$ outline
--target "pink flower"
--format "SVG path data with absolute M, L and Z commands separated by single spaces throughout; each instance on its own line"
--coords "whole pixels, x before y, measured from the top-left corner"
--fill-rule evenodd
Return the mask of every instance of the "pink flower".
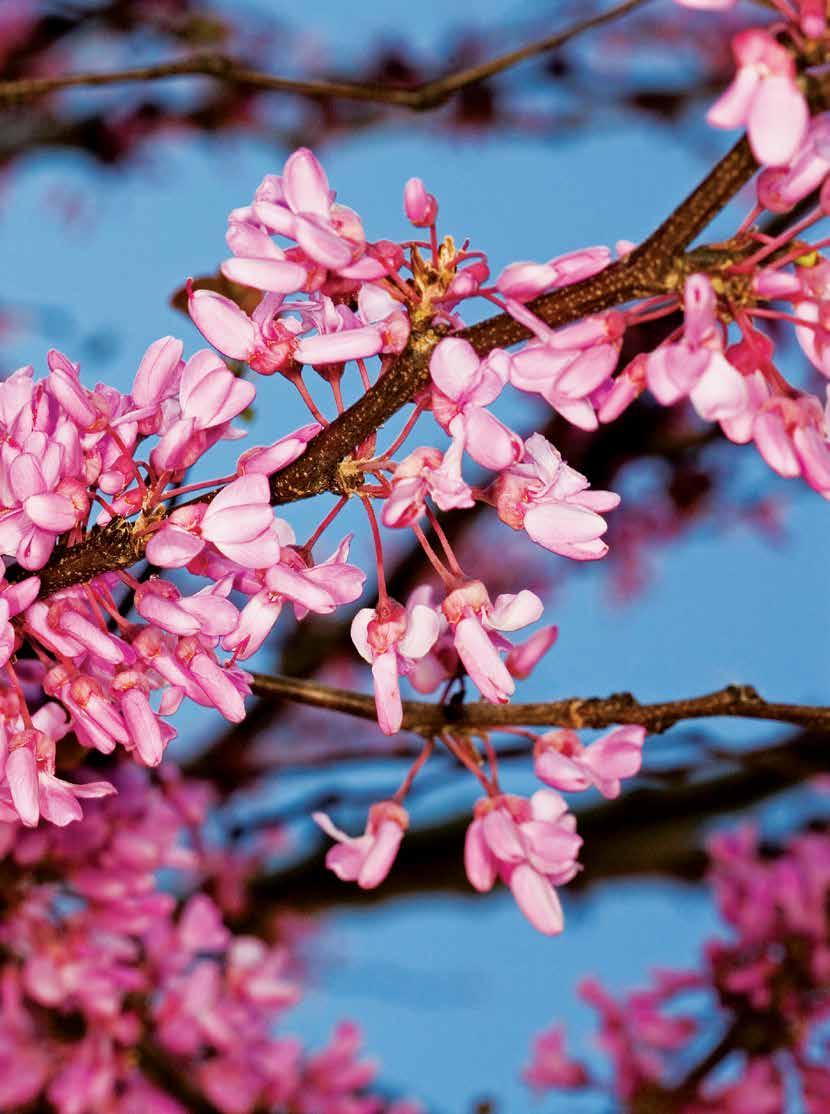
M 464 448 L 480 465 L 495 470 L 503 469 L 521 457 L 521 440 L 487 410 L 486 406 L 497 398 L 508 381 L 510 357 L 497 348 L 482 362 L 470 343 L 459 338 L 450 337 L 441 341 L 433 351 L 430 362 L 430 372 L 433 384 L 432 406 L 437 422 L 455 438 L 461 440 Z
M 716 314 L 717 300 L 710 281 L 705 275 L 695 274 L 686 279 L 684 291 L 684 327 L 682 339 L 676 343 L 664 344 L 649 355 L 646 366 L 648 387 L 662 405 L 672 405 L 688 394 L 698 413 L 706 420 L 727 420 L 739 416 L 747 406 L 748 393 L 744 378 L 728 361 L 722 351 L 722 334 Z
M 268 377 L 278 371 L 286 371 L 292 367 L 297 335 L 305 329 L 300 320 L 291 316 L 280 319 L 279 314 L 282 304 L 282 296 L 266 295 L 251 316 L 229 298 L 210 290 L 195 290 L 188 284 L 188 311 L 193 322 L 208 342 L 229 358 L 244 361 L 255 371 Z
M 421 179 L 413 177 L 406 182 L 404 189 L 404 208 L 407 218 L 417 227 L 429 227 L 435 223 L 438 211 L 438 203 L 434 196 L 427 192 Z
M 469 507 L 474 504 L 471 490 L 464 480 L 460 470 L 464 444 L 462 437 L 455 437 L 444 454 L 434 447 L 419 447 L 397 465 L 391 479 L 391 493 L 384 503 L 381 515 L 384 525 L 394 528 L 409 526 L 423 515 L 427 497 L 431 497 L 436 506 L 441 510 Z
M 565 792 L 584 790 L 593 785 L 608 799 L 616 798 L 620 792 L 620 779 L 634 776 L 640 769 L 642 758 L 642 748 L 646 733 L 643 727 L 636 725 L 626 725 L 614 729 L 587 746 L 583 746 L 576 732 L 568 729 L 550 731 L 539 737 L 534 748 L 536 775 L 548 785 Z
M 243 475 L 229 484 L 208 504 L 199 503 L 177 509 L 170 514 L 160 529 L 152 535 L 147 547 L 147 556 L 152 563 L 164 568 L 175 568 L 184 566 L 200 553 L 206 542 L 210 542 L 225 556 L 246 568 L 269 568 L 279 560 L 280 549 L 269 499 L 268 481 L 262 474 Z
M 539 393 L 559 413 L 578 428 L 592 430 L 597 428 L 597 418 L 590 396 L 608 382 L 618 360 L 625 328 L 625 316 L 617 310 L 597 315 L 557 330 L 552 330 L 523 307 L 511 304 L 507 310 L 540 337 L 540 341 L 526 345 L 513 356 L 510 368 L 510 378 L 512 385 L 523 391 Z
M 406 609 L 394 600 L 386 599 L 377 609 L 363 608 L 355 616 L 351 625 L 351 637 L 359 653 L 372 667 L 378 721 L 382 731 L 390 736 L 400 730 L 403 715 L 399 686 L 399 675 L 408 675 L 414 667 L 414 663 L 428 654 L 440 634 L 440 616 L 433 609 L 417 603 Z
M 39 721 L 45 727 L 46 719 L 39 711 L 33 719 L 34 726 L 12 737 L 8 743 L 8 750 L 0 744 L 0 773 L 3 783 L 0 793 L 0 819 L 17 818 L 27 827 L 36 827 L 40 817 L 58 826 L 64 826 L 83 817 L 83 812 L 77 799 L 102 797 L 115 793 L 115 788 L 107 782 L 94 782 L 83 784 L 73 784 L 55 776 L 55 741 L 37 727 Z
M 386 274 L 386 268 L 381 261 L 368 254 L 365 236 L 360 219 L 352 210 L 335 203 L 325 172 L 311 151 L 300 147 L 285 162 L 282 176 L 267 176 L 259 187 L 251 209 L 231 213 L 231 220 L 262 226 L 269 232 L 278 234 L 296 242 L 300 251 L 295 263 L 299 262 L 308 274 L 315 266 L 334 271 L 345 278 L 372 281 Z M 261 261 L 244 259 L 235 260 L 235 278 L 260 289 L 286 292 L 290 288 L 283 263 L 276 276 L 276 286 L 271 273 L 281 261 L 271 258 L 266 261 L 270 266 L 251 266 Z M 244 245 L 232 243 L 235 252 L 245 250 Z M 299 290 L 302 285 L 294 285 L 292 289 Z
M 508 265 L 501 273 L 496 281 L 496 287 L 502 295 L 520 302 L 526 302 L 546 292 L 581 280 L 604 269 L 611 261 L 611 254 L 607 247 L 600 246 L 583 249 L 554 258 L 546 263 L 518 262 Z
M 23 442 L 22 451 L 16 449 L 7 441 L 0 452 L 0 555 L 6 554 L 14 557 L 23 568 L 30 570 L 40 569 L 46 563 L 59 536 L 75 526 L 83 510 L 73 502 L 71 488 L 64 482 L 66 455 L 62 443 L 39 432 L 33 432 Z
M 319 812 L 313 813 L 313 820 L 339 845 L 328 850 L 325 864 L 343 881 L 356 881 L 362 889 L 371 889 L 379 885 L 388 875 L 409 822 L 407 811 L 395 801 L 389 800 L 374 804 L 370 809 L 365 832 L 360 837 L 350 837 L 335 826 L 326 814 Z
M 501 520 L 514 529 L 524 529 L 535 542 L 556 553 L 579 560 L 593 560 L 605 556 L 609 547 L 601 539 L 607 528 L 606 520 L 597 512 L 614 509 L 620 502 L 619 496 L 611 492 L 589 490 L 588 480 L 566 464 L 555 447 L 540 434 L 533 434 L 525 443 L 524 458 L 501 473 L 491 487 L 490 494 Z
M 252 447 L 241 454 L 237 462 L 237 475 L 254 474 L 272 475 L 297 459 L 304 453 L 308 444 L 320 431 L 322 427 L 315 421 L 287 434 L 269 446 Z
M 525 589 L 516 594 L 502 594 L 492 603 L 484 585 L 479 581 L 470 581 L 448 594 L 441 607 L 452 633 L 453 643 L 463 666 L 486 700 L 496 703 L 505 703 L 515 690 L 515 683 L 499 654 L 500 650 L 512 650 L 512 644 L 498 632 L 516 630 L 538 620 L 543 610 L 541 600 L 532 592 Z
M 759 28 L 750 28 L 735 34 L 732 45 L 738 68 L 734 81 L 707 113 L 707 121 L 716 127 L 733 128 L 746 124 L 751 148 L 759 163 L 775 166 L 786 164 L 794 157 L 805 137 L 809 121 L 809 111 L 806 100 L 797 83 L 793 55 L 767 31 Z
M 759 204 L 775 212 L 786 212 L 801 200 L 820 187 L 830 171 L 830 114 L 825 113 L 810 120 L 809 129 L 803 143 L 785 167 L 766 167 L 758 177 L 757 190 Z
M 558 1089 L 574 1089 L 586 1087 L 589 1077 L 587 1071 L 583 1065 L 569 1058 L 565 1050 L 565 1036 L 563 1026 L 555 1025 L 535 1038 L 534 1042 L 532 1063 L 524 1069 L 523 1076 L 526 1083 L 537 1092 Z
M 539 790 L 529 800 L 511 795 L 500 795 L 479 800 L 474 808 L 474 818 L 467 831 L 464 854 L 467 877 L 478 892 L 489 892 L 498 876 L 509 886 L 520 909 L 537 930 L 547 935 L 559 934 L 564 926 L 562 910 L 555 887 L 570 881 L 578 870 L 576 856 L 583 840 L 575 832 L 575 820 L 561 796 L 552 790 Z

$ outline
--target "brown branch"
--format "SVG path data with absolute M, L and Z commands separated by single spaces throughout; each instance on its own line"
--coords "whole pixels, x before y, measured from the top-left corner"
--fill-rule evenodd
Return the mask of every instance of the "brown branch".
M 552 702 L 520 703 L 497 705 L 482 701 L 459 705 L 442 705 L 419 701 L 403 701 L 403 729 L 434 737 L 446 730 L 497 730 L 509 726 L 558 726 L 572 728 L 599 728 L 617 724 L 640 724 L 651 733 L 661 733 L 682 720 L 718 717 L 758 719 L 830 731 L 830 707 L 765 701 L 750 685 L 732 685 L 702 696 L 643 705 L 629 693 L 615 694 L 605 698 L 570 698 Z M 253 689 L 255 693 L 370 720 L 377 719 L 373 697 L 309 680 L 254 674 Z
M 593 276 L 535 299 L 528 306 L 550 326 L 556 327 L 634 299 L 677 289 L 682 281 L 684 252 L 705 226 L 758 168 L 744 137 L 721 159 L 686 200 L 632 253 Z M 271 478 L 271 494 L 274 505 L 290 503 L 329 491 L 348 491 L 340 470 L 354 449 L 428 385 L 430 356 L 441 336 L 435 329 L 413 330 L 409 344 L 391 369 L 372 387 L 310 442 L 305 454 Z M 117 519 L 102 530 L 94 530 L 73 549 L 58 548 L 49 563 L 40 572 L 42 597 L 110 570 L 126 568 L 140 558 L 143 544 Z M 507 314 L 500 314 L 458 332 L 483 355 L 498 346 L 509 346 L 528 337 L 530 332 Z M 21 579 L 22 571 L 9 571 L 9 579 Z
M 224 54 L 206 53 L 146 66 L 112 71 L 97 71 L 41 77 L 29 77 L 0 82 L 0 103 L 17 103 L 69 88 L 91 87 L 150 82 L 186 76 L 204 76 L 227 83 L 268 92 L 293 94 L 313 99 L 340 99 L 381 104 L 418 111 L 426 111 L 437 107 L 462 90 L 510 69 L 527 60 L 559 48 L 582 33 L 617 19 L 643 5 L 647 0 L 626 0 L 620 4 L 574 23 L 565 29 L 494 58 L 409 88 L 398 88 L 372 82 L 294 79 L 255 70 Z

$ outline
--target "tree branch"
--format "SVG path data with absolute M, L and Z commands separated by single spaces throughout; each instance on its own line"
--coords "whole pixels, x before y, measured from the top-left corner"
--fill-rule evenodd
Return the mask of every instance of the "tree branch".
M 435 736 L 446 730 L 489 730 L 517 726 L 558 726 L 570 728 L 600 728 L 616 724 L 640 724 L 651 733 L 661 733 L 682 720 L 718 717 L 758 719 L 830 731 L 830 707 L 765 701 L 750 685 L 732 685 L 702 696 L 643 705 L 629 693 L 621 693 L 602 698 L 571 698 L 548 702 L 495 705 L 484 701 L 458 705 L 444 705 L 419 701 L 403 701 L 403 729 L 427 736 Z M 304 679 L 254 674 L 253 689 L 255 693 L 370 720 L 377 719 L 374 697 Z
M 682 285 L 685 249 L 758 168 L 744 137 L 720 160 L 699 185 L 657 229 L 654 233 L 629 255 L 588 278 L 530 301 L 529 308 L 550 326 L 557 327 L 634 299 L 677 289 Z M 442 334 L 429 327 L 413 331 L 406 349 L 386 374 L 309 443 L 306 453 L 271 478 L 271 502 L 276 505 L 298 501 L 330 490 L 341 494 L 349 490 L 340 472 L 353 450 L 429 384 L 429 359 Z M 122 520 L 115 520 L 101 530 L 94 528 L 84 540 L 72 548 L 58 547 L 47 565 L 40 572 L 42 597 L 110 570 L 128 568 L 143 554 L 143 543 Z M 504 312 L 454 334 L 468 340 L 480 354 L 519 342 L 530 335 L 527 329 Z M 9 570 L 8 579 L 22 579 L 23 570 Z
M 186 76 L 203 76 L 227 83 L 268 92 L 292 94 L 314 99 L 341 99 L 381 104 L 418 111 L 426 111 L 440 106 L 461 90 L 508 70 L 529 59 L 559 48 L 582 33 L 617 19 L 644 4 L 647 0 L 626 0 L 614 7 L 577 21 L 565 29 L 492 59 L 420 84 L 412 88 L 395 88 L 372 82 L 293 79 L 256 70 L 224 54 L 206 53 L 146 66 L 112 71 L 97 71 L 41 77 L 28 77 L 0 82 L 0 103 L 14 104 L 65 89 L 151 82 Z

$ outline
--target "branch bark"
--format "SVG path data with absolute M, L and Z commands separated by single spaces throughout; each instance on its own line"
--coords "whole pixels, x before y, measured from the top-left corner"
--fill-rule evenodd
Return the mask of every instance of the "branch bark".
M 257 70 L 227 55 L 219 53 L 203 53 L 146 66 L 109 71 L 89 71 L 42 77 L 28 77 L 0 82 L 0 104 L 14 104 L 71 88 L 92 87 L 152 82 L 188 76 L 203 76 L 227 83 L 261 91 L 296 95 L 316 100 L 341 99 L 387 105 L 416 111 L 428 111 L 441 105 L 462 90 L 510 69 L 527 60 L 557 49 L 587 31 L 613 21 L 644 5 L 648 0 L 626 0 L 609 9 L 579 20 L 564 29 L 483 63 L 470 66 L 410 88 L 391 87 L 371 82 L 293 79 Z
M 685 250 L 758 168 L 744 137 L 722 158 L 696 188 L 656 230 L 653 234 L 629 255 L 595 275 L 535 299 L 528 307 L 550 326 L 557 327 L 631 300 L 678 289 L 682 283 Z M 305 454 L 271 478 L 271 495 L 274 505 L 287 504 L 329 491 L 341 494 L 346 490 L 340 471 L 354 449 L 415 397 L 429 383 L 429 359 L 442 334 L 429 327 L 414 331 L 405 350 L 386 374 L 309 443 Z M 101 529 L 95 529 L 75 547 L 58 547 L 49 563 L 40 572 L 42 597 L 107 571 L 127 568 L 142 557 L 143 544 L 120 519 Z M 507 314 L 499 314 L 454 334 L 467 339 L 480 354 L 517 343 L 530 335 L 527 329 Z M 9 570 L 8 579 L 22 579 L 23 570 Z
M 830 707 L 765 701 L 750 685 L 732 685 L 705 695 L 649 704 L 642 704 L 628 692 L 601 698 L 569 698 L 551 702 L 523 703 L 497 705 L 482 701 L 458 705 L 445 705 L 419 701 L 404 701 L 403 729 L 430 737 L 452 730 L 498 730 L 505 727 L 532 726 L 579 728 L 600 728 L 617 724 L 640 724 L 650 733 L 660 733 L 684 720 L 719 717 L 758 719 L 830 731 Z M 303 679 L 254 674 L 253 689 L 255 693 L 370 720 L 377 719 L 373 697 Z

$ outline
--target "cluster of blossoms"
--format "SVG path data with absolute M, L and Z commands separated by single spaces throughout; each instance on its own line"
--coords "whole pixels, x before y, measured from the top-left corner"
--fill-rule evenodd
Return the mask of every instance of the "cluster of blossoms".
M 581 997 L 597 1011 L 600 1024 L 599 1045 L 612 1066 L 613 1078 L 609 1083 L 592 1077 L 586 1066 L 567 1055 L 562 1028 L 554 1027 L 538 1038 L 524 1079 L 538 1092 L 597 1087 L 612 1091 L 626 1109 L 670 1109 L 682 1114 L 778 1114 L 789 1107 L 797 1087 L 800 1105 L 808 1114 L 823 1114 L 830 1102 L 830 1071 L 827 1066 L 826 1022 L 830 1005 L 830 836 L 824 831 L 797 836 L 775 857 L 764 854 L 752 827 L 726 831 L 711 841 L 711 885 L 720 914 L 731 930 L 730 938 L 710 941 L 701 970 L 685 972 L 662 971 L 655 974 L 653 986 L 616 1000 L 591 979 L 582 984 Z M 690 1005 L 704 1001 L 715 1007 L 719 1021 L 697 1019 Z M 728 1059 L 735 1068 L 722 1079 L 718 1069 Z M 698 1059 L 708 1065 L 701 1073 L 692 1067 Z M 708 1054 L 717 1040 L 717 1054 Z
M 261 853 L 239 852 L 205 842 L 205 817 L 213 798 L 208 786 L 167 773 L 155 781 L 138 767 L 122 764 L 116 780 L 119 794 L 92 806 L 82 825 L 70 829 L 53 827 L 5 832 L 4 911 L 0 939 L 0 1111 L 21 1111 L 40 1099 L 60 1114 L 183 1114 L 206 1107 L 224 1114 L 248 1114 L 261 1109 L 288 1109 L 303 1114 L 418 1114 L 422 1107 L 407 1101 L 386 1101 L 370 1090 L 378 1068 L 360 1055 L 360 1034 L 351 1022 L 339 1025 L 327 1049 L 308 1053 L 297 1038 L 276 1031 L 285 1014 L 301 997 L 301 968 L 290 931 L 276 945 L 227 927 L 245 911 L 238 893 L 260 865 Z M 46 871 L 45 881 L 23 885 L 28 873 Z M 159 887 L 159 872 L 167 876 L 168 888 Z
M 806 3 L 787 33 L 753 32 L 736 44 L 739 74 L 711 115 L 722 126 L 747 120 L 753 149 L 765 166 L 757 182 L 757 204 L 731 240 L 685 255 L 654 296 L 553 329 L 544 319 L 545 296 L 600 274 L 613 263 L 611 250 L 596 246 L 540 262 L 513 262 L 492 281 L 485 254 L 437 235 L 438 203 L 418 178 L 405 184 L 404 209 L 418 239 L 368 241 L 359 215 L 338 202 L 315 155 L 299 149 L 229 219 L 223 277 L 260 295 L 252 312 L 214 289 L 188 287 L 189 314 L 211 346 L 184 360 L 182 343 L 168 336 L 149 345 L 127 394 L 104 385 L 87 388 L 69 358 L 50 351 L 45 379 L 23 367 L 0 384 L 0 801 L 0 823 L 35 828 L 41 818 L 59 826 L 82 817 L 80 800 L 114 792 L 108 780 L 76 784 L 59 776 L 64 738 L 105 756 L 122 747 L 139 765 L 157 766 L 176 731 L 170 720 L 186 698 L 239 723 L 253 678 L 240 666 L 262 647 L 287 604 L 298 620 L 352 603 L 362 595 L 368 573 L 349 561 L 350 537 L 338 541 L 324 560 L 314 553 L 352 496 L 363 504 L 374 549 L 378 600 L 357 612 L 350 628 L 357 652 L 371 665 L 379 726 L 392 735 L 404 724 L 400 678 L 444 703 L 461 696 L 466 677 L 493 704 L 505 704 L 554 643 L 556 628 L 539 625 L 516 644 L 508 637 L 540 622 L 543 601 L 521 583 L 493 598 L 482 578 L 463 568 L 438 519 L 442 512 L 488 504 L 501 522 L 548 552 L 585 562 L 605 556 L 606 518 L 620 497 L 592 487 L 541 433 L 521 436 L 493 411 L 510 390 L 541 396 L 563 420 L 586 432 L 617 418 L 646 388 L 664 406 L 685 400 L 735 442 L 753 441 L 770 467 L 830 497 L 830 450 L 826 410 L 819 397 L 790 385 L 773 361 L 775 343 L 759 324 L 788 321 L 817 373 L 830 378 L 830 263 L 803 236 L 830 206 L 830 114 L 810 120 L 790 49 L 826 30 Z M 562 928 L 555 887 L 573 876 L 579 840 L 558 792 L 595 787 L 610 797 L 639 766 L 644 731 L 628 726 L 585 748 L 570 731 L 543 736 L 537 744 L 537 773 L 550 787 L 527 801 L 501 792 L 489 735 L 484 756 L 470 738 L 448 732 L 439 739 L 484 787 L 466 843 L 471 884 L 484 891 L 503 878 L 534 925 L 549 933 Z M 338 416 L 344 413 L 343 377 L 378 396 L 410 342 L 422 347 L 429 340 L 429 363 L 400 432 L 384 447 L 377 428 L 338 463 L 337 500 L 304 543 L 272 508 L 283 471 L 325 442 L 330 419 L 314 396 L 321 384 Z M 217 442 L 244 435 L 233 422 L 254 403 L 258 388 L 221 357 L 243 362 L 252 373 L 286 380 L 309 408 L 310 424 L 240 455 L 232 474 L 194 483 L 186 475 Z M 389 869 L 407 822 L 402 802 L 421 759 L 396 798 L 372 809 L 364 835 L 353 840 L 322 821 L 339 842 L 329 860 L 340 876 L 375 886 Z M 390 596 L 385 582 L 381 528 L 413 533 L 435 575 L 403 604 Z M 474 298 L 496 305 L 531 336 L 522 346 L 479 352 L 465 335 L 461 310 Z M 762 212 L 785 213 L 818 190 L 818 203 L 777 238 L 766 236 L 754 224 Z M 630 329 L 665 318 L 665 338 L 651 351 L 620 359 Z M 127 569 L 144 555 L 149 574 L 139 580 Z M 407 444 L 433 419 L 425 443 Z M 183 568 L 202 583 L 198 588 L 179 579 Z M 621 259 L 637 249 L 628 242 L 616 246 Z

